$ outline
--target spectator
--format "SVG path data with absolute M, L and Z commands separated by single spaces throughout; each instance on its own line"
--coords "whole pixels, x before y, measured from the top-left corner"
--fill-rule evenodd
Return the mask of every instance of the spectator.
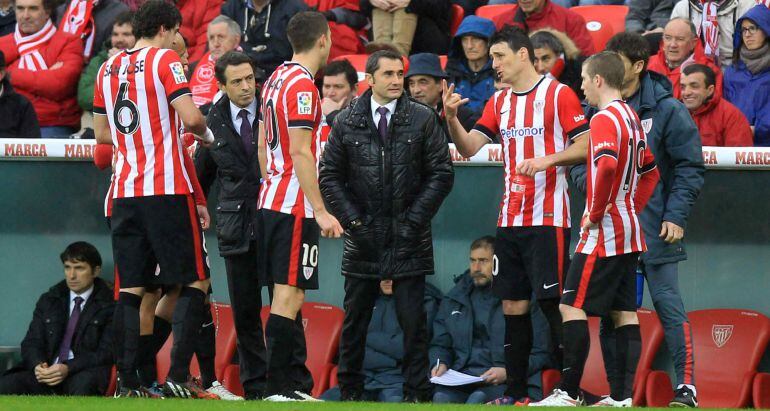
M 411 41 L 411 48 L 406 49 L 397 43 L 395 45 L 401 54 L 405 56 L 412 54 L 427 52 L 439 55 L 447 54 L 450 42 L 449 29 L 449 24 L 451 4 L 449 0 L 373 0 L 360 0 L 361 11 L 366 15 L 373 17 L 375 8 L 382 10 L 387 9 L 387 3 L 391 4 L 391 8 L 404 9 L 406 13 L 415 14 L 419 20 Z M 375 38 L 375 43 L 379 43 Z
M 725 98 L 741 110 L 753 128 L 754 136 L 754 145 L 759 146 L 770 146 L 770 101 L 768 97 L 770 93 L 770 46 L 767 41 L 770 34 L 770 9 L 763 5 L 757 5 L 737 21 L 734 36 L 734 46 L 737 50 L 733 64 L 725 70 L 724 91 Z
M 549 29 L 542 29 L 531 33 L 530 38 L 534 48 L 536 70 L 541 74 L 548 75 L 571 88 L 582 101 L 584 97 L 581 87 L 581 72 L 583 59 L 580 55 L 580 51 L 572 40 L 563 33 Z
M 56 24 L 59 30 L 84 38 L 84 54 L 86 61 L 99 53 L 104 49 L 110 47 L 108 40 L 111 36 L 114 23 L 121 14 L 129 11 L 129 7 L 119 0 L 85 0 L 86 7 L 81 9 L 84 0 L 71 0 L 60 5 L 56 11 Z M 93 26 L 88 26 L 90 21 Z
M 553 0 L 554 3 L 566 8 L 569 8 L 577 6 L 584 6 L 607 5 L 623 5 L 625 0 Z
M 76 242 L 69 245 L 60 255 L 64 270 L 64 279 L 52 287 L 38 299 L 30 325 L 21 346 L 22 365 L 9 371 L 0 378 L 0 394 L 33 395 L 101 395 L 107 390 L 112 362 L 112 350 L 110 326 L 114 309 L 113 294 L 109 285 L 98 276 L 101 272 L 102 260 L 95 246 L 85 242 Z
M 455 84 L 456 91 L 465 97 L 471 100 L 465 105 L 476 113 L 480 114 L 486 102 L 494 93 L 494 73 L 487 43 L 489 39 L 495 31 L 494 23 L 488 19 L 475 16 L 467 16 L 461 23 L 451 45 L 446 66 L 446 71 L 450 82 Z
M 628 32 L 638 33 L 646 35 L 650 33 L 660 33 L 671 18 L 671 14 L 676 0 L 629 0 L 627 3 L 629 7 L 625 22 L 625 30 Z
M 398 403 L 403 401 L 403 386 L 404 380 L 400 365 L 404 357 L 403 338 L 403 332 L 398 323 L 392 286 L 394 280 L 382 280 L 380 284 L 380 294 L 375 302 L 372 316 L 368 327 L 363 369 L 365 376 L 364 391 L 361 399 L 365 401 Z M 428 334 L 432 335 L 433 323 L 442 295 L 438 289 L 426 282 L 424 305 L 427 316 Z M 341 394 L 338 387 L 334 387 L 323 394 L 321 399 L 335 401 L 340 400 Z
M 418 20 L 418 16 L 412 12 L 407 12 L 407 7 L 411 1 L 407 0 L 388 1 L 386 0 L 364 0 L 372 6 L 371 14 L 373 41 L 380 43 L 390 43 L 394 44 L 401 54 L 405 56 L 409 54 L 416 29 Z
M 0 116 L 3 120 L 0 124 L 0 138 L 40 138 L 40 131 L 36 115 L 30 102 L 23 96 L 15 92 L 12 87 L 8 78 L 5 68 L 5 60 L 3 52 L 0 50 Z
M 331 61 L 324 69 L 322 91 L 322 100 L 321 141 L 324 145 L 328 138 L 334 119 L 341 109 L 347 107 L 356 95 L 357 91 L 358 75 L 356 70 L 347 59 Z
M 222 0 L 174 0 L 175 5 L 179 10 L 182 16 L 182 21 L 179 31 L 185 39 L 189 53 L 189 61 L 194 63 L 199 61 L 205 52 L 207 41 L 207 29 L 209 24 L 219 13 L 222 4 Z M 285 42 L 285 34 L 283 38 Z
M 41 131 L 41 136 L 45 138 L 56 137 L 66 137 L 80 129 L 81 110 L 77 104 L 77 85 L 79 76 L 83 67 L 83 47 L 81 39 L 58 30 L 51 21 L 50 16 L 56 3 L 52 0 L 16 0 L 15 7 L 17 22 L 15 33 L 0 38 L 0 51 L 4 52 L 11 83 L 18 93 L 29 99 L 35 109 Z
M 241 35 L 241 46 L 244 52 L 252 58 L 258 68 L 262 69 L 268 78 L 278 65 L 292 58 L 292 50 L 287 38 L 286 31 L 289 19 L 296 14 L 309 8 L 302 0 L 228 0 L 222 5 L 221 13 L 235 21 L 240 25 Z
M 209 23 L 207 31 L 208 41 L 208 52 L 196 63 L 192 63 L 190 78 L 190 85 L 195 105 L 206 115 L 212 104 L 216 102 L 222 94 L 217 85 L 217 80 L 215 76 L 215 62 L 225 53 L 238 48 L 241 41 L 240 28 L 236 22 L 224 15 L 219 15 Z
M 587 29 L 583 17 L 549 0 L 521 0 L 518 7 L 514 10 L 502 13 L 492 19 L 498 29 L 507 25 L 518 26 L 528 33 L 544 28 L 550 28 L 567 34 L 575 43 L 581 51 L 581 55 L 590 56 L 596 52 L 592 38 Z
M 703 1 L 679 0 L 675 5 L 671 14 L 671 18 L 683 18 L 691 20 L 697 28 L 698 37 L 703 38 L 705 55 L 710 58 L 723 69 L 731 64 L 733 56 L 733 46 L 732 42 L 736 20 L 743 15 L 756 4 L 754 0 L 729 0 L 709 2 Z M 703 4 L 715 5 L 704 14 L 703 10 Z
M 12 0 L 0 0 L 0 37 L 8 34 L 13 33 L 16 22 L 14 9 L 14 5 Z
M 681 69 L 687 65 L 695 63 L 709 66 L 716 75 L 716 86 L 715 91 L 717 95 L 721 95 L 722 89 L 722 73 L 718 66 L 704 54 L 703 48 L 698 38 L 696 28 L 692 22 L 683 18 L 673 18 L 665 27 L 662 40 L 662 45 L 657 54 L 649 58 L 648 69 L 666 76 L 673 85 L 673 97 L 679 99 L 681 95 L 680 81 L 681 77 Z
M 425 53 L 411 55 L 409 62 L 409 69 L 405 77 L 407 81 L 410 94 L 413 98 L 422 103 L 431 107 L 437 111 L 443 120 L 444 119 L 442 95 L 442 80 L 447 78 L 447 74 L 441 69 L 439 58 L 435 54 Z M 463 106 L 458 111 L 458 117 L 461 123 L 465 127 L 472 127 L 480 115 Z
M 99 53 L 93 56 L 84 70 L 80 77 L 78 85 L 78 93 L 77 97 L 79 106 L 85 111 L 89 112 L 93 111 L 94 88 L 97 73 L 102 64 L 109 58 L 121 51 L 133 48 L 136 42 L 132 27 L 133 12 L 127 11 L 117 16 L 113 24 L 112 29 L 111 37 L 106 47 L 102 49 Z
M 730 146 L 745 147 L 754 145 L 752 131 L 746 118 L 740 110 L 716 93 L 716 74 L 709 66 L 700 64 L 690 64 L 682 70 L 681 87 L 682 101 L 688 109 L 699 130 L 703 146 Z
M 367 26 L 368 21 L 365 15 L 359 11 L 360 6 L 358 0 L 306 0 L 306 4 L 316 9 L 324 14 L 328 20 L 331 33 L 332 43 L 332 48 L 328 59 L 332 60 L 340 56 L 352 54 L 360 54 L 364 52 L 364 46 L 361 38 L 366 38 L 366 31 L 363 29 Z

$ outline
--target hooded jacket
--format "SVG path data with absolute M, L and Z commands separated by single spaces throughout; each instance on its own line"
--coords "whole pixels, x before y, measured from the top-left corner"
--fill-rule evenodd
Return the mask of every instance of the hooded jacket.
M 648 71 L 642 78 L 639 90 L 626 101 L 637 112 L 647 136 L 648 145 L 652 151 L 660 175 L 660 179 L 647 205 L 639 215 L 648 248 L 648 252 L 642 254 L 642 260 L 648 264 L 660 264 L 677 262 L 687 259 L 684 240 L 673 244 L 666 243 L 659 236 L 663 220 L 686 228 L 690 211 L 698 196 L 704 180 L 705 169 L 703 163 L 701 140 L 696 126 L 686 107 L 672 96 L 671 84 L 665 77 L 657 73 Z M 585 165 L 572 167 L 571 176 L 581 190 L 585 193 Z M 585 106 L 587 120 L 599 111 L 595 107 Z
M 495 92 L 494 83 L 494 72 L 492 68 L 492 61 L 491 57 L 480 71 L 474 72 L 470 69 L 462 47 L 462 36 L 471 35 L 488 40 L 495 32 L 494 23 L 488 19 L 476 16 L 468 16 L 462 22 L 452 40 L 446 67 L 446 71 L 450 82 L 456 85 L 455 91 L 465 98 L 471 98 L 466 106 L 475 112 L 480 113 L 483 109 L 486 102 Z
M 720 146 L 749 147 L 753 146 L 753 135 L 748 122 L 746 118 L 741 111 L 729 102 L 715 93 L 709 101 L 691 114 L 699 130 L 703 146 Z
M 723 87 L 723 77 L 722 72 L 718 66 L 709 58 L 704 54 L 704 50 L 700 40 L 698 40 L 692 54 L 679 66 L 672 69 L 668 67 L 662 44 L 656 55 L 652 56 L 649 60 L 647 69 L 666 76 L 672 85 L 672 91 L 674 98 L 680 99 L 681 95 L 681 69 L 690 64 L 700 64 L 705 65 L 712 69 L 716 76 L 715 96 L 721 96 Z
M 0 83 L 0 117 L 4 121 L 0 121 L 0 138 L 41 138 L 40 130 L 34 109 L 30 102 L 23 96 L 15 92 L 7 76 Z
M 759 146 L 770 146 L 770 66 L 756 74 L 751 73 L 741 59 L 737 58 L 732 65 L 725 70 L 724 81 L 724 97 L 740 109 L 746 117 L 750 125 L 754 125 L 754 145 Z M 758 5 L 750 10 L 736 22 L 736 28 L 741 27 L 742 20 L 747 18 L 754 22 L 764 32 L 766 36 L 770 37 L 770 9 L 762 5 Z M 736 29 L 733 42 L 736 51 L 740 49 L 742 42 L 740 31 Z

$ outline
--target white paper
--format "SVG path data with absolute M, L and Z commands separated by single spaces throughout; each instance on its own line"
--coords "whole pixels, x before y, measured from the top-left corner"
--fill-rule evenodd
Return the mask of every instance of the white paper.
M 484 382 L 483 378 L 466 374 L 450 369 L 440 376 L 431 378 L 430 382 L 435 384 L 447 386 L 457 386 L 473 384 L 477 383 Z

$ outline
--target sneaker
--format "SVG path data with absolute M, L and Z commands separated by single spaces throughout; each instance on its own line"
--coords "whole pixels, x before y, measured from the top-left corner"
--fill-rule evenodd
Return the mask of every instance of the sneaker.
M 308 394 L 299 390 L 295 390 L 294 393 L 304 399 L 304 401 L 311 402 L 323 402 L 323 400 L 315 398 Z
M 669 404 L 669 407 L 682 407 L 697 408 L 698 404 L 697 399 L 692 390 L 685 386 L 683 386 L 676 390 L 674 397 Z
M 487 402 L 486 405 L 501 405 L 524 406 L 528 406 L 531 401 L 529 397 L 523 397 L 517 400 L 512 397 L 504 395 L 493 400 Z
M 124 387 L 120 387 L 115 391 L 114 398 L 150 398 L 150 396 L 145 390 L 141 389 L 133 389 Z
M 307 400 L 298 394 L 294 391 L 288 391 L 286 392 L 271 395 L 264 398 L 264 401 L 277 402 L 302 402 Z
M 581 397 L 573 398 L 566 392 L 560 389 L 555 389 L 549 396 L 538 402 L 530 403 L 529 406 L 540 407 L 574 407 L 583 406 L 583 402 Z
M 148 387 L 141 387 L 141 389 L 145 391 L 151 398 L 165 398 L 162 387 L 158 382 L 153 382 L 153 384 Z
M 218 396 L 221 400 L 230 401 L 243 401 L 244 399 L 243 397 L 236 395 L 231 392 L 226 388 L 218 381 L 214 381 L 211 387 L 205 390 L 210 393 Z
M 618 401 L 614 400 L 611 396 L 603 396 L 601 400 L 591 405 L 591 407 L 632 407 L 632 399 L 630 398 L 624 399 L 626 400 Z
M 190 378 L 185 382 L 180 383 L 174 381 L 170 378 L 167 377 L 165 384 L 163 386 L 163 390 L 166 397 L 168 397 L 202 399 L 219 399 L 219 397 L 215 394 L 210 393 L 203 389 L 198 379 Z

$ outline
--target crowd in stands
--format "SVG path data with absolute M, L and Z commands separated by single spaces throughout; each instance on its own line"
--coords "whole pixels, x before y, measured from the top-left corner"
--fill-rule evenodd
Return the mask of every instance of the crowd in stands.
M 485 102 L 499 89 L 486 41 L 503 26 L 517 26 L 529 32 L 535 48 L 536 70 L 569 86 L 582 98 L 580 71 L 584 59 L 602 49 L 605 43 L 595 37 L 607 28 L 569 7 L 594 8 L 592 14 L 610 13 L 611 7 L 624 7 L 626 31 L 645 35 L 652 55 L 645 69 L 666 76 L 671 94 L 685 104 L 699 128 L 703 145 L 732 146 L 770 146 L 770 43 L 770 8 L 756 0 L 728 0 L 717 2 L 651 0 L 585 0 L 457 0 L 179 0 L 175 2 L 184 19 L 179 31 L 187 44 L 190 65 L 187 73 L 196 105 L 205 113 L 221 94 L 214 75 L 214 63 L 225 52 L 238 49 L 250 56 L 260 70 L 257 81 L 263 81 L 279 64 L 292 56 L 285 32 L 289 18 L 301 10 L 317 9 L 329 20 L 333 43 L 330 60 L 349 59 L 360 81 L 363 71 L 355 58 L 385 48 L 395 49 L 417 67 L 408 71 L 405 86 L 413 97 L 441 111 L 441 80 L 455 84 L 457 92 L 470 100 L 460 117 L 468 128 L 477 120 Z M 0 0 L 0 113 L 21 113 L 7 118 L 0 127 L 0 137 L 89 138 L 94 78 L 100 66 L 117 51 L 134 47 L 131 18 L 142 0 Z M 325 115 L 349 105 L 349 97 L 325 104 Z M 349 83 L 352 92 L 360 94 L 366 85 Z M 492 14 L 482 9 L 497 7 Z

